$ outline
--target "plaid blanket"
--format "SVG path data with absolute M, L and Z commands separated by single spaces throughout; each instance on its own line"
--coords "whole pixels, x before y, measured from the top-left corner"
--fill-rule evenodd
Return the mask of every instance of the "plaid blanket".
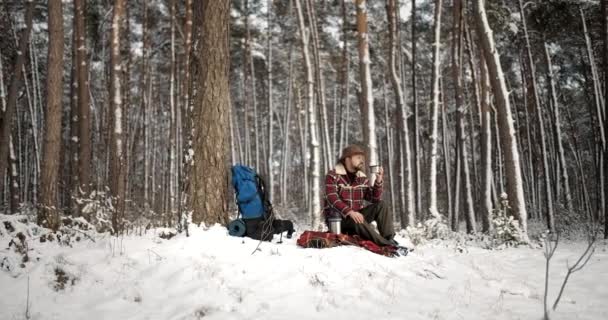
M 373 242 L 368 240 L 364 240 L 360 237 L 356 235 L 336 234 L 327 232 L 305 231 L 300 236 L 297 241 L 298 245 L 305 248 L 329 248 L 341 245 L 352 245 L 361 247 L 375 253 L 389 257 L 395 257 L 400 255 L 399 251 L 399 247 L 393 246 L 380 246 Z

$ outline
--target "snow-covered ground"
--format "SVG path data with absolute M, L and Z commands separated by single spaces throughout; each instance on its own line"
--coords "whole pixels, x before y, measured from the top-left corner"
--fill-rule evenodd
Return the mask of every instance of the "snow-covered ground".
M 545 263 L 542 249 L 516 248 L 493 251 L 472 247 L 456 250 L 454 246 L 438 243 L 419 246 L 408 257 L 388 258 L 354 247 L 340 247 L 329 249 L 304 249 L 296 246 L 297 231 L 293 239 L 283 239 L 284 243 L 263 243 L 255 254 L 251 254 L 259 243 L 255 240 L 229 237 L 224 227 L 191 228 L 191 236 L 179 235 L 170 240 L 159 239 L 158 232 L 149 231 L 146 235 L 121 237 L 97 236 L 94 242 L 83 237 L 79 242 L 72 242 L 72 247 L 58 245 L 56 241 L 41 243 L 35 238 L 28 243 L 31 261 L 23 268 L 14 265 L 18 257 L 7 247 L 11 238 L 0 224 L 0 260 L 12 261 L 12 270 L 0 269 L 0 319 L 25 319 L 29 277 L 29 316 L 33 319 L 366 319 L 542 319 Z M 598 243 L 595 254 L 584 269 L 572 276 L 559 306 L 551 319 L 608 319 L 608 246 L 605 241 Z M 551 265 L 550 302 L 556 295 L 566 270 L 567 261 L 573 262 L 584 249 L 586 243 L 564 242 L 559 245 Z M 67 279 L 64 289 L 56 289 L 58 274 Z

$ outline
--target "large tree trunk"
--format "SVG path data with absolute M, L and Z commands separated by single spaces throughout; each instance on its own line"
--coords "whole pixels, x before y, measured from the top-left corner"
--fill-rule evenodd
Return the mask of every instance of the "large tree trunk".
M 440 55 L 441 39 L 441 16 L 442 0 L 435 0 L 434 29 L 432 82 L 432 109 L 430 129 L 430 135 L 429 139 L 431 144 L 430 150 L 429 179 L 428 193 L 429 201 L 428 205 L 429 212 L 432 217 L 439 219 L 441 216 L 438 210 L 437 197 L 437 177 L 438 149 L 438 123 L 440 108 L 439 76 L 441 63 Z
M 125 170 L 123 120 L 122 76 L 121 45 L 121 31 L 125 14 L 125 0 L 115 0 L 112 24 L 111 38 L 110 75 L 111 79 L 110 92 L 111 107 L 112 113 L 109 174 L 110 186 L 110 191 L 113 198 L 113 204 L 112 227 L 115 234 L 121 232 L 123 219 L 125 199 Z
M 0 195 L 4 194 L 4 183 L 6 176 L 9 160 L 9 140 L 13 122 L 13 118 L 16 112 L 16 105 L 19 92 L 19 88 L 22 84 L 23 76 L 22 70 L 25 62 L 28 45 L 31 33 L 34 7 L 34 1 L 27 2 L 25 16 L 25 24 L 26 26 L 21 35 L 17 52 L 14 64 L 13 75 L 9 89 L 7 102 L 0 126 Z
M 316 229 L 320 223 L 321 206 L 320 199 L 320 145 L 318 137 L 318 127 L 316 122 L 317 116 L 317 110 L 315 106 L 313 98 L 314 88 L 313 71 L 308 46 L 310 37 L 310 33 L 309 29 L 305 27 L 303 14 L 300 0 L 295 0 L 296 8 L 301 39 L 303 56 L 305 65 L 307 103 L 310 134 L 310 140 L 312 149 L 311 166 L 311 181 L 310 208 L 310 212 L 312 228 Z
M 38 213 L 38 223 L 43 226 L 57 231 L 60 225 L 59 212 L 60 205 L 57 192 L 61 143 L 61 128 L 63 88 L 63 54 L 64 46 L 62 0 L 49 0 L 48 7 L 48 20 L 49 38 L 48 55 L 47 90 L 46 131 L 44 138 L 41 185 L 40 195 L 41 207 Z
M 374 105 L 373 92 L 370 66 L 371 62 L 369 54 L 369 36 L 367 22 L 367 5 L 366 0 L 357 0 L 356 4 L 357 12 L 358 51 L 359 55 L 360 65 L 361 96 L 360 103 L 363 124 L 364 140 L 366 145 L 368 161 L 369 166 L 373 168 L 371 172 L 370 180 L 370 184 L 374 184 L 376 171 L 375 170 L 376 166 L 380 165 L 378 157 L 378 148 L 376 135 Z
M 409 127 L 407 119 L 408 112 L 401 84 L 401 80 L 396 63 L 396 50 L 397 46 L 396 37 L 398 24 L 396 17 L 397 8 L 395 0 L 387 0 L 387 5 L 386 7 L 389 26 L 389 42 L 390 79 L 394 90 L 396 107 L 398 114 L 399 140 L 400 147 L 403 151 L 400 158 L 402 163 L 403 173 L 401 185 L 401 196 L 406 201 L 402 201 L 403 206 L 401 210 L 401 227 L 414 226 L 415 220 L 413 184 L 413 180 L 411 164 L 411 153 L 409 133 Z
M 515 136 L 515 132 L 508 94 L 500 61 L 500 57 L 495 47 L 493 35 L 486 16 L 483 0 L 475 0 L 475 17 L 477 28 L 491 77 L 490 78 L 494 92 L 499 121 L 500 140 L 503 146 L 505 158 L 505 164 L 507 173 L 508 193 L 510 201 L 510 205 L 515 216 L 519 221 L 524 241 L 529 241 L 527 234 L 527 214 L 524 197 L 522 176 L 520 166 L 520 157 Z
M 230 103 L 229 88 L 229 77 L 230 57 L 229 46 L 230 24 L 230 1 L 204 0 L 195 2 L 195 19 L 198 31 L 195 35 L 198 39 L 195 43 L 193 64 L 196 64 L 196 73 L 192 76 L 196 86 L 194 110 L 193 144 L 194 154 L 192 169 L 190 190 L 192 205 L 192 221 L 197 224 L 227 223 L 229 218 L 227 194 L 228 188 L 228 124 Z

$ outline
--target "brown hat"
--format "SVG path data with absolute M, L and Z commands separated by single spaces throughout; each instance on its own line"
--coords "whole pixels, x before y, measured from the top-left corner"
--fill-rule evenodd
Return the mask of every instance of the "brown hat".
M 347 158 L 350 157 L 357 155 L 364 155 L 365 157 L 365 150 L 359 146 L 354 144 L 348 146 L 342 150 L 342 153 L 340 158 L 339 161 L 342 162 Z

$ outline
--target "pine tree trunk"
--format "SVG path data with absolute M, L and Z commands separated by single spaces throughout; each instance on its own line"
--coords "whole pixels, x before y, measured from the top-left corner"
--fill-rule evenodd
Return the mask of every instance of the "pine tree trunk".
M 413 128 L 414 134 L 414 138 L 413 155 L 415 175 L 415 191 L 414 195 L 416 204 L 415 210 L 420 216 L 422 220 L 424 216 L 422 205 L 422 196 L 421 187 L 422 183 L 421 172 L 421 154 L 420 134 L 418 101 L 417 76 L 417 38 L 418 40 L 416 23 L 417 19 L 416 0 L 412 0 L 411 30 L 412 52 L 411 70 L 412 76 L 412 89 L 411 93 L 412 99 L 412 106 L 414 114 L 414 124 Z
M 41 187 L 40 193 L 41 207 L 38 213 L 38 224 L 57 231 L 60 225 L 60 205 L 58 199 L 57 187 L 59 183 L 59 165 L 61 146 L 61 129 L 63 86 L 63 58 L 64 42 L 62 5 L 61 0 L 49 0 L 48 7 L 49 12 L 48 17 L 49 41 L 48 51 L 47 92 L 47 103 L 43 152 Z
M 76 58 L 76 70 L 77 90 L 79 134 L 78 171 L 78 175 L 79 187 L 85 194 L 89 194 L 91 181 L 90 177 L 91 155 L 91 129 L 90 118 L 88 64 L 86 38 L 86 0 L 74 0 L 75 34 Z
M 110 78 L 111 83 L 110 90 L 111 107 L 112 113 L 109 174 L 110 186 L 110 192 L 113 198 L 113 204 L 112 227 L 115 234 L 122 232 L 123 226 L 125 183 L 124 135 L 123 128 L 123 112 L 122 83 L 121 30 L 125 14 L 125 0 L 115 0 L 113 12 L 111 37 Z
M 27 50 L 32 28 L 33 13 L 34 7 L 34 1 L 29 1 L 26 6 L 25 19 L 25 28 L 21 34 L 13 71 L 13 77 L 10 84 L 6 108 L 2 118 L 2 123 L 0 123 L 0 195 L 4 194 L 4 184 L 8 167 L 9 151 L 9 142 L 13 121 L 16 111 L 16 104 L 19 93 L 19 89 L 22 84 L 23 76 L 22 70 L 25 63 Z
M 311 194 L 309 195 L 311 223 L 313 229 L 316 229 L 320 223 L 321 206 L 320 199 L 320 144 L 318 139 L 317 112 L 313 99 L 314 89 L 313 71 L 308 47 L 310 36 L 310 30 L 304 26 L 304 18 L 301 5 L 300 0 L 295 0 L 297 14 L 303 54 L 305 72 L 306 76 L 307 98 L 308 119 L 310 132 L 310 140 L 312 149 L 311 166 Z
M 491 99 L 490 95 L 491 91 L 490 85 L 490 81 L 486 64 L 483 54 L 479 57 L 481 89 L 480 101 L 481 103 L 481 113 L 480 117 L 482 122 L 481 137 L 482 142 L 481 149 L 482 175 L 482 232 L 487 233 L 492 232 L 492 209 L 493 207 L 491 194 L 492 186 L 492 142 L 491 119 Z
M 229 218 L 228 205 L 228 142 L 228 127 L 230 102 L 229 89 L 229 67 L 230 57 L 229 46 L 230 24 L 230 1 L 203 0 L 195 2 L 195 23 L 199 32 L 193 34 L 197 39 L 195 43 L 192 63 L 196 71 L 193 75 L 193 86 L 197 88 L 194 98 L 194 114 L 193 139 L 194 157 L 191 176 L 190 190 L 192 205 L 192 222 L 198 224 L 203 223 L 210 225 L 217 223 L 227 223 Z
M 438 123 L 440 108 L 440 100 L 439 81 L 441 66 L 440 52 L 441 44 L 441 20 L 442 0 L 435 0 L 434 28 L 433 60 L 432 79 L 432 109 L 430 119 L 430 152 L 429 175 L 428 195 L 429 199 L 428 207 L 430 215 L 437 219 L 441 218 L 438 208 L 437 197 L 437 182 L 438 144 Z
M 524 197 L 522 176 L 520 166 L 519 154 L 511 112 L 507 89 L 505 84 L 503 71 L 500 62 L 500 57 L 495 47 L 492 31 L 489 25 L 485 11 L 483 0 L 475 0 L 475 14 L 476 22 L 484 53 L 487 62 L 496 103 L 498 113 L 501 142 L 505 151 L 505 163 L 507 174 L 509 199 L 512 210 L 519 221 L 522 232 L 524 241 L 529 241 L 527 234 L 527 214 Z
M 399 147 L 402 149 L 400 160 L 401 159 L 403 171 L 402 180 L 400 183 L 401 194 L 404 199 L 402 202 L 401 217 L 401 227 L 414 226 L 415 222 L 413 183 L 413 179 L 412 175 L 409 130 L 408 119 L 407 121 L 408 112 L 401 84 L 401 80 L 396 63 L 396 54 L 397 44 L 396 37 L 398 24 L 396 17 L 397 8 L 395 0 L 387 0 L 386 8 L 389 27 L 389 45 L 390 77 L 395 96 L 396 107 L 398 114 L 399 140 L 403 145 Z

